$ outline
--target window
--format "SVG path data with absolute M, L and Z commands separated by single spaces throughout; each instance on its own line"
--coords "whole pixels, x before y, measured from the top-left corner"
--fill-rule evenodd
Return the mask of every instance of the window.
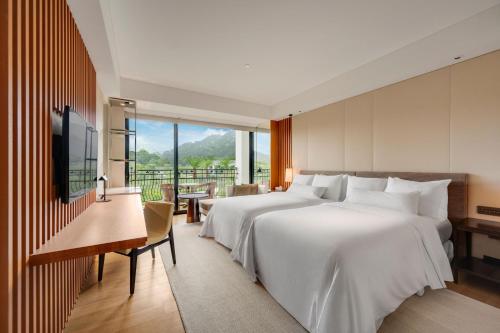
M 253 144 L 254 148 L 253 171 L 253 182 L 258 184 L 267 185 L 269 188 L 270 174 L 270 133 L 264 132 L 254 132 L 254 140 Z

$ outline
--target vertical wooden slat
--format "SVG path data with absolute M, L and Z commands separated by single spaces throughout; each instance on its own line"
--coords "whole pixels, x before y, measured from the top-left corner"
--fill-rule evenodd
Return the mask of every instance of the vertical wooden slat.
M 10 147 L 6 144 L 11 138 L 10 126 L 11 113 L 4 110 L 11 111 L 12 76 L 11 69 L 11 53 L 12 49 L 10 33 L 11 33 L 11 16 L 8 11 L 12 8 L 12 1 L 0 1 L 0 109 L 5 111 L 0 112 L 0 132 L 1 140 L 4 144 L 0 145 L 0 153 L 2 157 L 0 160 L 0 171 L 3 175 L 7 175 L 7 180 L 8 184 L 0 187 L 0 196 L 5 199 L 0 200 L 0 235 L 0 250 L 3 255 L 0 258 L 0 332 L 9 332 L 11 324 L 11 317 L 10 291 L 9 289 L 11 277 L 10 268 L 11 249 L 10 244 L 10 231 L 12 228 L 10 214 L 10 194 L 11 184 L 9 171 L 10 169 L 10 161 L 6 157 L 10 155 L 9 150 Z
M 89 193 L 86 197 L 70 205 L 62 204 L 53 189 L 52 180 L 51 135 L 51 112 L 54 107 L 61 108 L 66 104 L 71 105 L 89 121 L 95 124 L 95 72 L 65 0 L 44 1 L 22 0 L 0 1 L 0 102 L 4 111 L 0 112 L 0 131 L 4 144 L 0 146 L 0 172 L 7 176 L 5 186 L 0 187 L 0 195 L 7 200 L 1 200 L 0 249 L 4 255 L 0 257 L 0 332 L 53 332 L 62 331 L 81 286 L 89 271 L 92 261 L 88 258 L 37 267 L 27 266 L 29 255 L 52 237 L 95 200 L 95 193 Z
M 275 188 L 277 186 L 282 186 L 286 189 L 289 185 L 289 183 L 285 182 L 285 170 L 292 167 L 292 143 L 291 130 L 292 118 L 287 118 L 279 121 L 271 121 L 270 131 L 271 135 L 271 188 Z

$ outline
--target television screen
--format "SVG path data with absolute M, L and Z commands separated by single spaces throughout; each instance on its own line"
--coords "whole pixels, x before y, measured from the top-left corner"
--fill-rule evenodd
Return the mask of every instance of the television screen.
M 92 142 L 95 130 L 90 126 L 86 122 L 80 115 L 69 107 L 65 107 L 63 118 L 62 135 L 63 157 L 62 166 L 63 180 L 61 185 L 62 191 L 61 195 L 63 202 L 70 203 L 85 194 L 91 189 L 95 187 L 95 180 L 97 169 L 97 135 L 95 135 L 95 143 Z M 95 145 L 94 154 L 92 151 Z

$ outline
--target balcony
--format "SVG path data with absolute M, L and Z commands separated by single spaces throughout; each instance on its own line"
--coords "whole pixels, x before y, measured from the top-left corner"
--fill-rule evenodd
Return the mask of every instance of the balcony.
M 236 183 L 238 172 L 237 168 L 212 168 L 194 169 L 190 168 L 186 169 L 179 169 L 178 179 L 179 183 L 179 193 L 185 193 L 189 191 L 189 188 L 194 188 L 198 185 L 211 182 L 216 182 L 216 197 L 222 197 L 226 196 L 226 187 Z M 154 170 L 137 170 L 135 173 L 132 169 L 129 174 L 129 186 L 140 187 L 142 191 L 142 201 L 148 201 L 161 200 L 162 196 L 160 188 L 160 184 L 174 184 L 174 169 L 156 169 Z M 259 169 L 254 174 L 254 182 L 260 184 L 268 184 L 269 180 L 269 169 Z

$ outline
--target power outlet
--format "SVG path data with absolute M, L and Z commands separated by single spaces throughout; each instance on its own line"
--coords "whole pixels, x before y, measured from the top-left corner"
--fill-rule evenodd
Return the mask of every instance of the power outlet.
M 486 215 L 495 216 L 500 216 L 500 208 L 496 207 L 478 206 L 477 207 L 477 213 Z

